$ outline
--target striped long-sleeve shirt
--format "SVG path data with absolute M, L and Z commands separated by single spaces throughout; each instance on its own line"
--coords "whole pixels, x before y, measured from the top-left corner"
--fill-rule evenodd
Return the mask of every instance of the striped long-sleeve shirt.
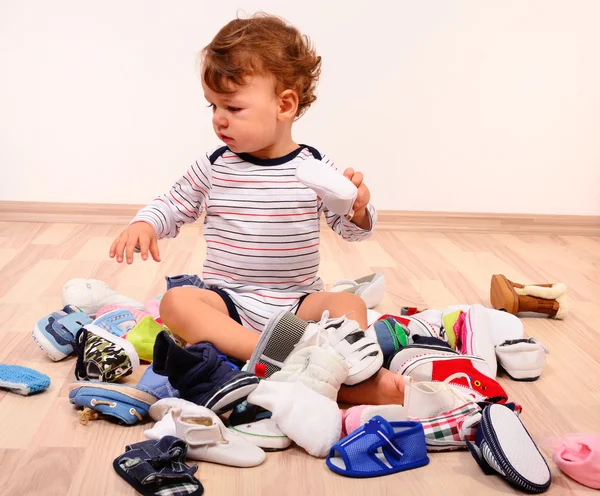
M 345 240 L 356 241 L 368 238 L 376 221 L 376 212 L 372 205 L 367 206 L 372 228 L 364 231 L 342 216 L 329 212 L 313 191 L 297 181 L 295 175 L 297 164 L 308 158 L 316 158 L 334 167 L 332 162 L 311 146 L 302 145 L 296 151 L 277 159 L 261 159 L 242 153 L 236 154 L 224 146 L 196 161 L 165 195 L 159 197 L 139 212 L 132 222 L 145 221 L 153 226 L 159 238 L 175 237 L 182 225 L 196 221 L 202 212 L 206 213 L 203 230 L 207 248 L 202 275 L 205 284 L 242 293 L 253 292 L 271 298 L 280 298 L 281 293 L 300 295 L 322 290 L 323 284 L 317 274 L 319 266 L 319 219 L 322 212 L 329 226 Z

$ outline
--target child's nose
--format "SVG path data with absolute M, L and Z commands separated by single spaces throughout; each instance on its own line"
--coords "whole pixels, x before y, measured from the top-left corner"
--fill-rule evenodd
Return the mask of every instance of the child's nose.
M 213 115 L 213 125 L 217 127 L 218 128 L 223 128 L 227 127 L 228 122 L 226 116 L 217 109 Z

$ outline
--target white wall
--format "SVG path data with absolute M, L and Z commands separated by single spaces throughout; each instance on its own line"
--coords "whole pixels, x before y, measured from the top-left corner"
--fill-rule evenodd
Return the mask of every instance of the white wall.
M 238 8 L 250 13 L 259 9 L 285 17 L 313 38 L 324 61 L 318 102 L 297 125 L 295 139 L 322 148 L 341 165 L 363 169 L 376 206 L 381 209 L 584 214 L 600 214 L 600 2 L 596 0 L 505 0 L 501 2 L 456 0 L 420 1 L 234 0 L 204 1 L 112 0 L 97 2 L 78 0 L 0 0 L 0 200 L 118 203 L 144 203 L 166 189 L 200 153 L 218 144 L 210 125 L 210 110 L 205 107 L 194 57 L 223 24 L 235 16 Z

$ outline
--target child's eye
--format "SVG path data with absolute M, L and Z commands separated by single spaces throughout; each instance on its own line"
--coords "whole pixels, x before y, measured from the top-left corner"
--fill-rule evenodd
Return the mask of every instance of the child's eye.
M 213 112 L 216 108 L 215 104 L 208 104 L 207 106 L 208 108 L 212 108 Z
M 229 106 L 228 105 L 227 110 L 234 113 L 241 111 L 243 109 L 236 107 Z

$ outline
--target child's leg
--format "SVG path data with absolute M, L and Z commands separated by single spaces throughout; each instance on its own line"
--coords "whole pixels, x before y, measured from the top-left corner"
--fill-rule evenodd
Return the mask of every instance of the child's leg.
M 341 402 L 355 404 L 403 404 L 404 396 L 404 381 L 402 376 L 393 373 L 386 369 L 381 369 L 375 376 L 361 384 L 351 387 L 342 386 L 337 399 Z M 354 294 L 346 293 L 317 292 L 307 296 L 298 310 L 297 316 L 304 320 L 320 320 L 323 310 L 328 310 L 331 318 L 340 317 L 349 313 L 348 318 L 357 321 L 360 327 L 365 330 L 368 326 L 367 321 L 367 309 L 363 300 Z
M 171 289 L 163 296 L 160 306 L 160 315 L 166 326 L 186 341 L 193 344 L 203 341 L 210 342 L 221 352 L 228 356 L 244 361 L 249 359 L 259 339 L 259 335 L 239 324 L 230 317 L 226 304 L 218 294 L 212 291 L 188 287 L 176 287 Z

